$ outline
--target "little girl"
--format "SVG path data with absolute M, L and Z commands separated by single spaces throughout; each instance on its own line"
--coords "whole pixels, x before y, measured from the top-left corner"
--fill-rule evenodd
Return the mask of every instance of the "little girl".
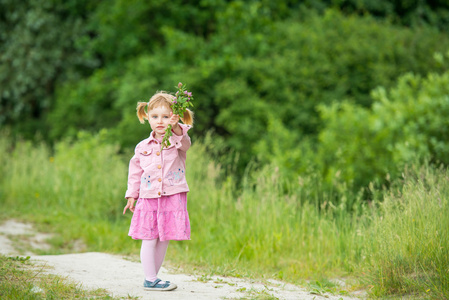
M 131 159 L 129 165 L 128 186 L 125 196 L 127 200 L 123 213 L 128 209 L 133 213 L 129 233 L 132 238 L 142 240 L 140 255 L 145 277 L 144 284 L 144 290 L 170 291 L 177 288 L 176 284 L 156 278 L 160 269 L 170 240 L 190 240 L 190 224 L 187 209 L 187 199 L 186 195 L 189 190 L 185 176 L 185 169 L 186 153 L 191 144 L 190 138 L 187 133 L 193 123 L 193 112 L 187 109 L 181 121 L 185 124 L 178 123 L 180 116 L 173 114 L 171 106 L 175 97 L 165 92 L 160 92 L 152 96 L 148 103 L 139 101 L 137 108 L 137 116 L 142 124 L 148 120 L 152 130 L 150 137 L 142 141 L 136 146 L 134 155 Z M 171 124 L 173 134 L 169 139 L 171 146 L 161 149 L 161 141 L 169 124 Z

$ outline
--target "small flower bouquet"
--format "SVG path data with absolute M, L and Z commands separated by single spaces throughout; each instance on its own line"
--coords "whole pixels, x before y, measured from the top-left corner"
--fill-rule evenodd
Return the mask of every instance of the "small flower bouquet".
M 184 117 L 184 113 L 188 107 L 193 107 L 193 97 L 191 92 L 187 91 L 186 85 L 179 82 L 177 88 L 178 90 L 175 95 L 173 103 L 171 106 L 174 115 L 178 115 L 182 118 Z M 165 147 L 166 148 L 171 145 L 169 138 L 172 134 L 172 125 L 170 124 L 167 128 L 163 137 L 161 150 Z

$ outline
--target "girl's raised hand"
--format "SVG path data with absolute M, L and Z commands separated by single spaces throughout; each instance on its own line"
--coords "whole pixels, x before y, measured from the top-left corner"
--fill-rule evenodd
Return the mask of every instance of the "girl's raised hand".
M 179 115 L 173 114 L 173 112 L 170 112 L 170 118 L 169 122 L 172 126 L 172 128 L 175 133 L 175 134 L 180 135 L 182 134 L 182 131 L 178 125 L 179 119 L 180 119 Z
M 170 117 L 169 124 L 171 124 L 174 129 L 178 123 L 180 118 L 179 115 L 175 114 L 172 113 L 174 112 L 170 112 Z
M 125 214 L 127 209 L 129 208 L 129 209 L 133 214 L 134 212 L 134 202 L 137 200 L 134 198 L 128 198 L 128 200 L 127 204 L 124 209 L 123 214 Z

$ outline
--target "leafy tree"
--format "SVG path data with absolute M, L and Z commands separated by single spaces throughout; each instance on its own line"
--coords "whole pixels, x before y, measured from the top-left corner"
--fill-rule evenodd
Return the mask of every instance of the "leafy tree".
M 38 1 L 24 1 L 0 0 L 0 124 L 15 124 L 22 128 L 24 133 L 32 134 L 38 128 L 42 128 L 41 118 L 51 105 L 51 99 L 56 83 L 75 74 L 76 67 L 91 67 L 95 65 L 95 61 L 90 58 L 89 51 L 87 44 L 83 42 L 87 33 L 83 21 L 87 11 L 94 6 L 88 1 L 60 1 L 54 0 Z
M 116 0 L 101 2 L 98 7 L 91 15 L 89 25 L 95 32 L 92 42 L 95 50 L 106 64 L 112 64 L 122 63 L 128 59 L 131 59 L 137 55 L 151 53 L 156 49 L 165 46 L 166 41 L 162 30 L 166 27 L 176 28 L 193 36 L 206 37 L 215 30 L 215 14 L 226 5 L 226 0 L 196 0 L 192 1 L 172 0 Z

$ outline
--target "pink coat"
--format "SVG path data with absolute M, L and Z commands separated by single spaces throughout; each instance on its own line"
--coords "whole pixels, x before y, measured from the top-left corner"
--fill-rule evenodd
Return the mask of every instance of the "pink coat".
M 190 191 L 186 181 L 185 170 L 186 153 L 192 143 L 187 133 L 191 126 L 179 123 L 183 134 L 179 136 L 174 133 L 169 139 L 171 146 L 162 150 L 160 142 L 155 139 L 152 132 L 149 138 L 142 141 L 136 146 L 134 156 L 130 159 L 128 179 L 128 187 L 125 196 L 127 198 L 156 198 Z

